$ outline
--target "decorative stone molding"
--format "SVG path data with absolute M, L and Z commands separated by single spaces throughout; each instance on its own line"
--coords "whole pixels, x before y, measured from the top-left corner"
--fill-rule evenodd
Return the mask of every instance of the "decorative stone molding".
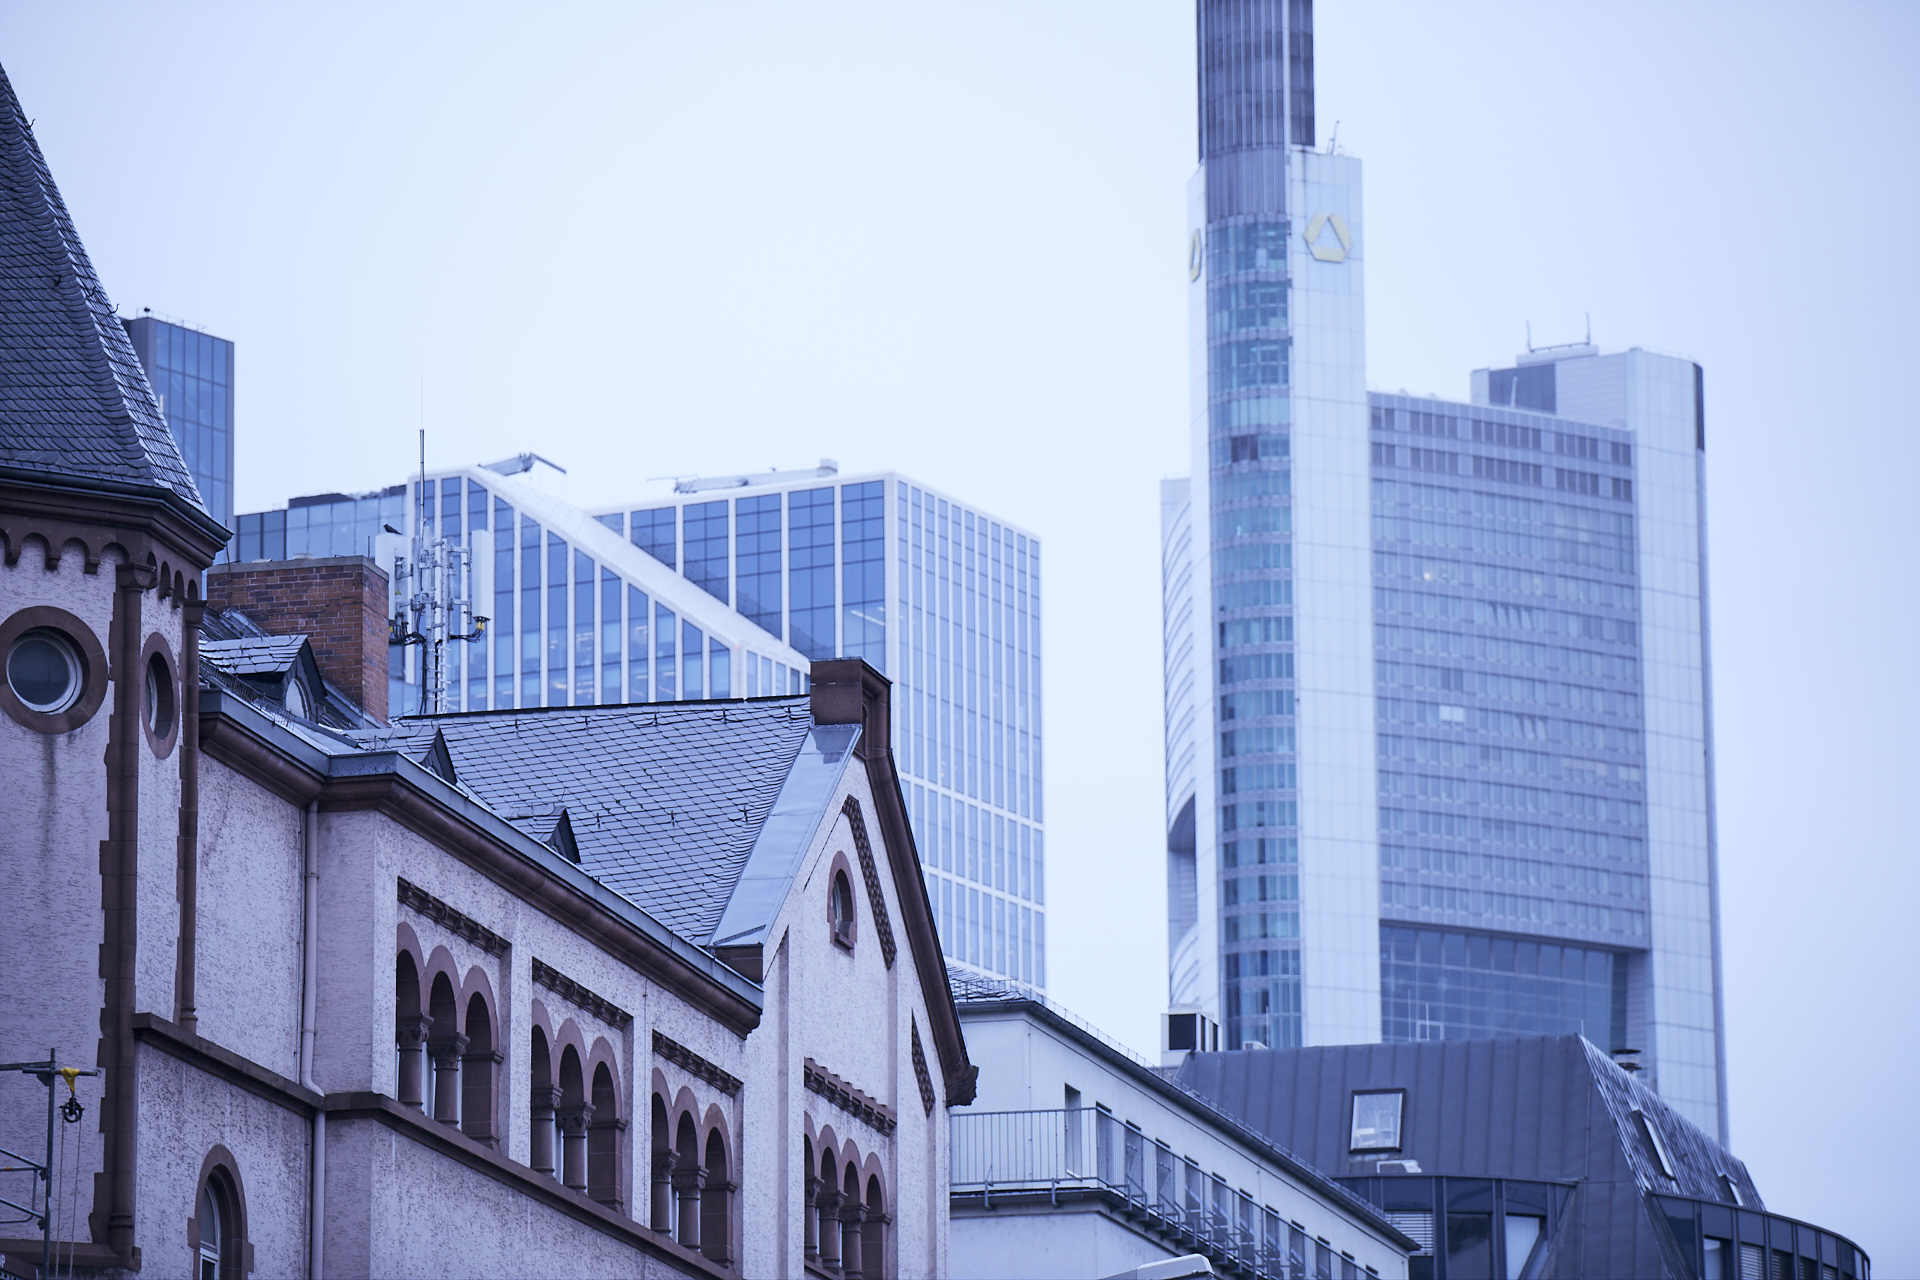
M 848 796 L 843 806 L 843 812 L 851 829 L 867 893 L 875 919 L 876 929 L 886 967 L 890 969 L 894 964 L 897 948 L 870 840 L 859 803 L 854 797 Z
M 633 1022 L 632 1015 L 568 977 L 560 973 L 536 957 L 532 962 L 533 981 L 567 1000 L 606 1023 L 623 1029 Z
M 803 1079 L 805 1087 L 884 1134 L 892 1134 L 898 1125 L 892 1109 L 819 1065 L 809 1056 L 803 1063 Z
M 504 938 L 403 878 L 397 879 L 397 896 L 400 903 L 480 947 L 490 956 L 498 957 L 506 952 L 509 943 Z
M 911 1056 L 915 1077 L 925 1113 L 930 1115 L 935 1105 L 936 1097 L 932 1084 L 929 1068 L 917 1026 L 917 1020 L 910 1023 L 911 1035 Z
M 743 1083 L 722 1068 L 656 1030 L 652 1034 L 652 1045 L 654 1054 L 686 1070 L 730 1097 L 737 1095 Z

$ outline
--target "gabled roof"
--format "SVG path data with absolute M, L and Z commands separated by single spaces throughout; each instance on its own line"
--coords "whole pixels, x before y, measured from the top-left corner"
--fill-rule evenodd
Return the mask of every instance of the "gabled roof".
M 483 712 L 408 719 L 385 731 L 357 735 L 369 747 L 377 741 L 420 760 L 437 730 L 461 784 L 509 822 L 544 844 L 553 839 L 560 812 L 564 809 L 582 869 L 693 943 L 708 946 L 780 792 L 814 726 L 806 696 L 749 700 Z
M 92 266 L 4 70 L 0 68 L 0 471 L 58 483 L 152 491 L 207 518 L 205 509 L 128 338 Z

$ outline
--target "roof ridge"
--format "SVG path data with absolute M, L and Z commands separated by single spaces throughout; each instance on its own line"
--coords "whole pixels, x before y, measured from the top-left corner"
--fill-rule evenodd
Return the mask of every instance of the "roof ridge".
M 60 478 L 153 488 L 180 500 L 204 516 L 207 512 L 126 332 L 93 267 L 4 67 L 0 67 L 0 288 L 8 302 L 0 321 L 0 467 Z

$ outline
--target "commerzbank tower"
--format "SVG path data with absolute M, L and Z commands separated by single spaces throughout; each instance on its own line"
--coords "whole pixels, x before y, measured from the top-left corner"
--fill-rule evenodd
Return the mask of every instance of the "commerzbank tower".
M 1633 1063 L 1687 1117 L 1726 1140 L 1707 582 L 1703 373 L 1696 363 L 1635 348 L 1604 354 L 1588 343 L 1537 350 L 1468 373 L 1458 402 L 1367 390 L 1362 163 L 1316 137 L 1312 0 L 1198 0 L 1199 168 L 1190 185 L 1191 476 L 1162 485 L 1170 1028 L 1176 1047 L 1215 1026 L 1222 1047 L 1320 1045 L 1574 1031 Z

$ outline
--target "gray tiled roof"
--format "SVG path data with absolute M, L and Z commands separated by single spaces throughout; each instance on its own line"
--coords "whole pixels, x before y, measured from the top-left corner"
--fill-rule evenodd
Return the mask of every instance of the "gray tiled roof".
M 5 72 L 0 68 L 0 467 L 72 481 L 106 481 L 161 490 L 205 510 L 126 334 L 93 269 Z
M 478 713 L 408 719 L 381 733 L 358 735 L 417 756 L 426 749 L 436 728 L 443 733 L 460 784 L 522 831 L 541 841 L 549 839 L 561 807 L 567 810 L 583 869 L 689 941 L 707 945 L 776 798 L 813 725 L 808 697 Z

